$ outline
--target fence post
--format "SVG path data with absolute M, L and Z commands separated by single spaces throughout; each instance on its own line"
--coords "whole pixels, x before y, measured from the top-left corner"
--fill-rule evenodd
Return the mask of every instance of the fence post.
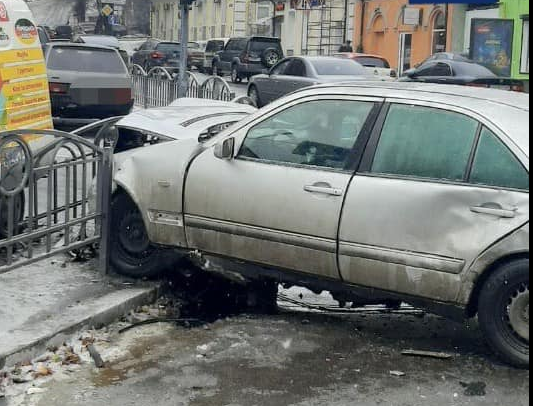
M 143 97 L 144 101 L 143 105 L 144 109 L 148 109 L 148 96 L 149 82 L 147 74 L 146 76 L 143 76 Z
M 104 139 L 104 149 L 102 158 L 101 177 L 100 188 L 101 186 L 101 231 L 100 254 L 100 271 L 104 276 L 109 272 L 110 248 L 111 211 L 112 186 L 113 166 L 113 150 L 112 143 Z

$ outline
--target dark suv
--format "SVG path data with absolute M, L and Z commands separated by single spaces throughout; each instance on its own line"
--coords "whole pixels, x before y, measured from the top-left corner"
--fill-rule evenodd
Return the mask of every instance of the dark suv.
M 233 38 L 229 40 L 224 49 L 216 54 L 213 63 L 214 74 L 222 76 L 227 73 L 231 73 L 231 78 L 234 83 L 239 83 L 245 78 L 249 79 L 255 75 L 265 73 L 280 61 L 284 57 L 280 39 L 267 37 L 247 37 L 245 38 Z
M 139 48 L 135 50 L 135 52 L 132 57 L 132 63 L 141 66 L 148 72 L 155 67 L 163 67 L 173 71 L 178 70 L 180 65 L 181 46 L 180 43 L 174 42 L 169 42 L 153 39 L 149 39 Z

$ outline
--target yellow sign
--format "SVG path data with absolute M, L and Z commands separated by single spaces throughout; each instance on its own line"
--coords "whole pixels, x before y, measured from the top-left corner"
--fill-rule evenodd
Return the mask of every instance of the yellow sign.
M 108 17 L 112 14 L 114 13 L 114 9 L 108 4 L 106 4 L 102 9 L 102 14 L 103 12 L 104 16 Z
M 45 77 L 47 73 L 45 63 L 39 62 L 35 64 L 28 64 L 5 67 L 0 66 L 0 80 L 5 82 L 10 80 L 17 79 L 36 77 Z
M 7 65 L 15 63 L 35 61 L 44 62 L 44 57 L 41 48 L 34 48 L 30 49 L 19 49 L 15 50 L 1 51 L 1 55 L 0 64 Z

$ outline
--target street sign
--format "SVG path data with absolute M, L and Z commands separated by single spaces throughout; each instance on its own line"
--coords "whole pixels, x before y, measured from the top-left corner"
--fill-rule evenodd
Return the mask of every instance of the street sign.
M 104 16 L 108 17 L 114 13 L 114 8 L 109 4 L 105 4 L 102 8 L 102 12 Z
M 410 4 L 434 4 L 438 3 L 457 4 L 472 4 L 485 5 L 496 4 L 499 2 L 495 0 L 437 0 L 432 1 L 430 0 L 409 0 Z

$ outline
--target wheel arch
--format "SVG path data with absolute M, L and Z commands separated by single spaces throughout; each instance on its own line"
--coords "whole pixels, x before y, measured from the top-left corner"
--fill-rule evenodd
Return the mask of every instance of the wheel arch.
M 481 273 L 476 281 L 466 309 L 468 319 L 476 316 L 479 310 L 478 306 L 481 293 L 486 283 L 494 273 L 498 271 L 503 266 L 510 263 L 521 260 L 529 260 L 529 251 L 523 251 L 510 254 L 499 258 L 493 262 Z

